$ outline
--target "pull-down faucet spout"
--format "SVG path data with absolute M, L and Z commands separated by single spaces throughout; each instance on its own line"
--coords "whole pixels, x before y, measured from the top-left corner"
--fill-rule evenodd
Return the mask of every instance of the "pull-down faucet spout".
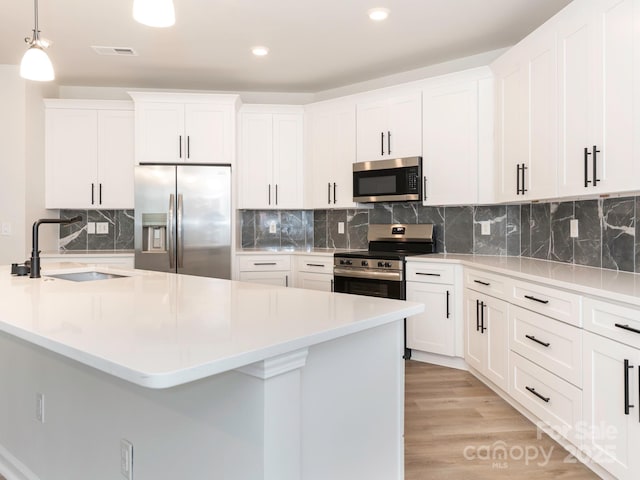
M 34 222 L 32 229 L 32 251 L 30 263 L 30 278 L 40 278 L 40 253 L 38 245 L 38 229 L 41 224 L 71 224 L 82 220 L 82 217 L 79 215 L 69 219 L 40 219 Z

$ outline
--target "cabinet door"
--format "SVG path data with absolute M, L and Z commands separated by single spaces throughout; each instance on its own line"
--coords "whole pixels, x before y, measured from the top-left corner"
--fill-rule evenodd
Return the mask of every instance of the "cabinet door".
M 246 113 L 241 115 L 240 168 L 241 172 L 240 193 L 240 208 L 252 208 L 256 209 L 275 208 L 275 188 L 272 184 L 273 150 L 272 115 L 259 113 Z
M 302 207 L 302 173 L 303 151 L 303 114 L 273 114 L 273 166 L 272 205 L 279 209 L 288 208 L 294 209 Z
M 98 204 L 97 165 L 97 139 L 98 126 L 97 111 L 88 109 L 47 109 L 46 113 L 45 208 L 76 208 L 80 209 L 97 208 Z
M 473 204 L 478 202 L 478 91 L 477 80 L 447 86 L 423 90 L 423 167 L 426 189 L 423 199 L 425 205 Z
M 640 401 L 638 390 L 638 372 L 640 356 L 638 350 L 584 331 L 584 352 L 583 405 L 585 424 L 585 445 L 590 456 L 619 479 L 629 479 L 636 478 L 640 464 L 637 453 L 637 447 L 640 440 L 640 425 L 639 421 Z M 625 380 L 627 383 L 628 399 L 625 399 Z M 625 368 L 625 360 L 629 361 L 629 370 Z M 626 404 L 634 405 L 625 412 Z M 628 373 L 628 379 L 624 378 L 626 369 Z
M 472 367 L 483 373 L 486 355 L 487 345 L 486 339 L 480 328 L 480 301 L 479 296 L 476 292 L 466 289 L 465 296 L 465 302 L 466 306 L 465 313 L 465 361 Z
M 333 274 L 327 274 L 307 272 L 298 272 L 296 276 L 296 285 L 300 288 L 329 292 L 333 291 Z
M 413 349 L 433 353 L 451 356 L 455 356 L 455 318 L 453 310 L 454 302 L 452 296 L 452 286 L 413 282 L 407 282 L 407 300 L 424 303 L 426 307 L 426 312 L 407 318 L 407 347 Z
M 240 281 L 264 284 L 288 287 L 289 283 L 290 273 L 282 271 L 272 271 L 248 272 L 240 272 L 239 277 Z
M 173 163 L 185 161 L 186 139 L 184 135 L 184 105 L 177 103 L 149 102 L 142 102 L 136 105 L 135 121 L 136 137 L 136 163 Z
M 332 136 L 333 152 L 332 156 L 333 160 L 331 183 L 332 195 L 332 207 L 337 208 L 345 208 L 354 207 L 353 196 L 353 170 L 352 166 L 356 158 L 356 118 L 354 105 L 349 105 L 338 110 L 333 113 L 333 131 Z
M 506 391 L 508 389 L 509 371 L 509 334 L 508 311 L 508 304 L 504 301 L 489 297 L 482 296 L 480 300 L 484 302 L 484 311 L 483 324 L 485 329 L 484 333 L 487 343 L 487 350 L 485 374 L 489 379 L 499 387 Z
M 388 100 L 379 101 L 361 104 L 357 106 L 356 135 L 356 145 L 357 161 L 370 161 L 388 158 L 388 133 L 389 129 L 388 120 Z
M 385 140 L 386 146 L 386 158 L 397 158 L 418 156 L 422 156 L 422 110 L 421 93 L 417 92 L 393 98 L 389 100 L 388 114 L 388 127 L 387 136 Z
M 310 200 L 312 208 L 327 208 L 332 206 L 332 176 L 333 172 L 335 144 L 334 139 L 334 112 L 316 112 L 308 114 L 308 128 L 310 171 L 311 175 L 305 176 L 305 186 L 311 190 Z
M 133 111 L 100 110 L 98 114 L 98 147 L 97 151 L 98 165 L 98 189 L 97 200 L 99 208 L 120 209 L 129 209 L 134 208 L 134 115 Z
M 185 122 L 186 144 L 183 154 L 186 158 L 185 162 L 197 163 L 231 164 L 231 141 L 232 137 L 230 107 L 206 104 L 185 104 Z

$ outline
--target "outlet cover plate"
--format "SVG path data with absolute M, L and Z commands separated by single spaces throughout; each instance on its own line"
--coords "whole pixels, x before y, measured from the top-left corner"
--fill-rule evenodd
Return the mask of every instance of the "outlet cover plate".
M 109 223 L 107 222 L 98 222 L 94 225 L 96 225 L 96 233 L 99 234 L 108 234 L 109 232 Z

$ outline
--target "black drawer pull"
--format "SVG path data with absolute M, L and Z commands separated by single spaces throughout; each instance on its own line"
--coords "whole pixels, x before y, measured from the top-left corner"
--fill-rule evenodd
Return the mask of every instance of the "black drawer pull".
M 324 265 L 323 264 L 319 264 L 307 263 L 306 265 L 310 267 L 324 267 Z
M 528 386 L 525 386 L 526 390 L 527 390 L 539 398 L 547 403 L 550 401 L 550 397 L 545 397 L 539 393 L 533 388 Z
M 416 275 L 431 276 L 440 277 L 441 275 L 436 273 L 432 273 L 416 272 Z
M 539 299 L 533 296 L 529 295 L 524 295 L 524 298 L 534 301 L 544 304 L 548 304 L 549 302 L 549 300 L 545 300 Z
M 629 398 L 630 394 L 629 389 L 629 370 L 635 368 L 631 365 L 629 365 L 629 360 L 625 358 L 624 363 L 624 411 L 625 415 L 629 415 L 629 409 L 635 407 L 629 403 Z
M 640 330 L 633 328 L 628 325 L 624 325 L 616 323 L 615 326 L 622 329 L 636 333 L 640 334 Z
M 276 264 L 276 262 L 256 262 L 255 261 L 254 266 L 275 266 Z
M 490 286 L 490 283 L 488 282 L 486 282 L 478 280 L 474 280 L 474 282 L 485 286 Z
M 538 339 L 533 336 L 529 335 L 525 335 L 525 337 L 545 347 L 549 347 L 550 345 L 550 343 L 544 342 Z

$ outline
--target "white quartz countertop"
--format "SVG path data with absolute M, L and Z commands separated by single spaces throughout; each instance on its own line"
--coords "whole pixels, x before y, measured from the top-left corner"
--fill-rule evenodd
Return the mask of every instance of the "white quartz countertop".
M 49 278 L 47 274 L 88 270 L 86 265 L 69 263 L 43 265 L 41 279 L 10 276 L 10 266 L 0 266 L 0 330 L 34 344 L 143 387 L 168 388 L 248 365 L 268 358 L 385 324 L 423 311 L 425 305 L 403 301 L 264 285 L 233 281 L 102 266 L 95 270 L 131 275 L 125 278 L 80 282 Z
M 413 262 L 436 262 L 457 263 L 463 265 L 544 284 L 544 285 L 566 289 L 589 295 L 603 297 L 607 299 L 640 306 L 640 275 L 632 273 L 563 263 L 522 257 L 488 256 L 480 255 L 444 254 L 430 254 L 419 256 L 412 256 L 407 260 Z

